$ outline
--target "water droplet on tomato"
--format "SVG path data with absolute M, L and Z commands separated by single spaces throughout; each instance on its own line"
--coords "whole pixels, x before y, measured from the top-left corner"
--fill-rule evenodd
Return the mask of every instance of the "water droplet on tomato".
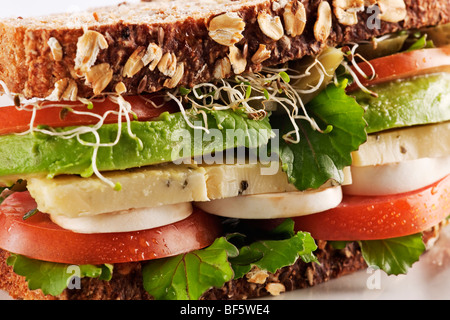
M 139 242 L 142 248 L 143 247 L 149 247 L 150 245 L 150 244 L 145 238 L 141 238 L 139 241 Z

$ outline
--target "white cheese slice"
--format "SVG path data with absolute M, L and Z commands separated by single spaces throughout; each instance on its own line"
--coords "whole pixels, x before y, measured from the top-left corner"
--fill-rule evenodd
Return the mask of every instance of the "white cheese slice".
M 277 193 L 298 191 L 295 186 L 289 183 L 286 173 L 282 171 L 279 165 L 277 169 L 267 167 L 258 163 L 250 164 L 218 165 L 205 166 L 206 173 L 207 189 L 209 199 L 220 199 L 244 195 L 249 195 L 271 193 Z M 351 176 L 350 167 L 344 168 L 344 179 L 341 185 L 346 185 L 351 183 Z M 325 182 L 324 187 L 331 186 L 335 184 L 332 180 Z
M 343 186 L 344 194 L 367 196 L 379 196 L 409 192 L 415 190 L 425 187 L 441 179 L 450 174 L 450 156 L 445 157 L 433 158 L 424 158 L 399 162 L 378 166 L 352 167 L 352 185 Z
M 61 215 L 50 215 L 53 222 L 65 229 L 78 233 L 84 233 L 88 234 L 95 233 L 107 233 L 128 232 L 151 229 L 174 223 L 187 218 L 192 214 L 193 208 L 191 203 L 182 203 L 178 204 L 147 208 L 132 209 L 97 215 L 76 217 L 74 218 Z
M 343 198 L 341 185 L 333 187 L 321 188 L 316 190 L 300 191 L 280 193 L 272 193 L 253 195 L 248 195 L 216 200 L 205 202 L 196 202 L 195 205 L 209 213 L 231 218 L 250 219 L 268 219 L 283 218 L 313 214 L 333 208 L 339 205 Z
M 297 190 L 294 186 L 288 182 L 287 174 L 278 166 L 271 174 L 264 174 L 265 167 L 258 163 L 237 163 L 230 165 L 213 165 L 205 166 L 206 174 L 207 191 L 209 199 L 219 199 L 238 196 L 238 195 L 255 194 L 292 191 Z
M 359 150 L 352 153 L 352 166 L 362 167 L 367 166 L 380 165 L 424 158 L 433 158 L 444 157 L 450 154 L 450 122 L 444 122 L 442 123 L 411 127 L 369 135 L 367 142 L 360 146 Z

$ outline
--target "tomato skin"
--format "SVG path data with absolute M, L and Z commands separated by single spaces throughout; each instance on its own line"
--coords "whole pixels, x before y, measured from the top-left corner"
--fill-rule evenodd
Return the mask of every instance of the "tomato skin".
M 295 224 L 295 231 L 309 232 L 314 239 L 319 240 L 342 241 L 377 240 L 399 237 L 419 233 L 439 224 L 450 214 L 450 175 L 427 187 L 407 193 L 385 196 L 353 196 L 345 195 L 341 204 L 335 208 L 319 213 L 291 218 Z M 285 219 L 270 219 L 266 220 L 247 220 L 246 224 L 251 227 L 266 230 L 271 230 L 280 224 Z
M 450 175 L 433 185 L 411 192 L 394 195 L 377 197 L 363 196 L 345 196 L 343 202 L 336 208 L 316 214 L 294 218 L 296 230 L 310 232 L 313 238 L 319 240 L 340 240 L 344 241 L 369 240 L 375 240 L 399 237 L 424 231 L 438 224 L 450 214 Z
M 93 113 L 102 116 L 109 110 L 119 111 L 119 106 L 107 98 L 103 101 L 93 101 L 93 107 L 90 111 L 82 102 L 71 102 L 67 101 L 61 102 L 43 102 L 42 106 L 59 105 L 54 107 L 49 107 L 37 110 L 34 122 L 34 126 L 43 125 L 51 127 L 62 127 L 88 125 L 96 124 L 99 120 L 97 117 L 86 115 L 78 115 L 71 112 L 61 113 L 64 105 L 78 111 Z M 157 97 L 148 95 L 150 96 L 127 96 L 123 98 L 131 104 L 132 111 L 135 112 L 138 121 L 148 121 L 158 117 L 161 113 L 166 112 L 173 113 L 179 111 L 174 103 L 164 102 L 161 97 Z M 20 110 L 13 106 L 0 107 L 0 135 L 25 132 L 29 129 L 32 116 L 32 111 Z M 117 115 L 111 114 L 106 117 L 104 124 L 117 123 Z M 157 109 L 147 100 L 151 100 L 156 106 L 163 105 Z
M 221 226 L 219 219 L 198 209 L 189 217 L 177 223 L 153 229 L 132 232 L 93 234 L 81 234 L 66 230 L 53 223 L 47 214 L 39 212 L 23 221 L 23 215 L 36 208 L 36 204 L 28 192 L 17 192 L 8 197 L 0 207 L 0 248 L 10 252 L 27 256 L 31 258 L 46 261 L 81 265 L 86 264 L 120 263 L 125 262 L 151 260 L 175 255 L 203 248 L 211 244 L 216 238 L 220 236 Z
M 369 61 L 370 65 L 374 68 L 376 75 L 374 79 L 367 79 L 362 76 L 353 68 L 363 86 L 370 86 L 385 82 L 436 72 L 446 72 L 450 71 L 450 47 L 444 47 L 442 48 L 436 48 L 416 50 L 408 52 L 403 52 L 375 59 Z M 372 76 L 373 72 L 368 63 L 362 62 L 357 65 L 368 77 Z M 360 89 L 355 82 L 347 87 L 347 92 L 351 92 Z

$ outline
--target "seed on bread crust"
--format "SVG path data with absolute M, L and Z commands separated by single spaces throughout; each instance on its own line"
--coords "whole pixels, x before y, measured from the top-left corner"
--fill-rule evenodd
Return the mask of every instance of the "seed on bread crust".
M 333 0 L 333 10 L 336 17 L 341 24 L 346 25 L 354 25 L 358 23 L 357 13 L 364 10 L 364 0 Z
M 125 64 L 122 72 L 122 76 L 124 77 L 128 77 L 130 78 L 137 74 L 144 66 L 144 62 L 142 60 L 146 52 L 146 48 L 141 46 L 140 45 L 133 53 L 129 58 Z
M 326 42 L 330 34 L 332 26 L 332 20 L 331 7 L 327 1 L 322 1 L 319 5 L 318 9 L 317 20 L 314 26 L 314 35 L 316 40 L 320 42 Z
M 407 15 L 406 5 L 404 0 L 378 0 L 377 2 L 381 12 L 379 16 L 380 20 L 388 22 L 395 23 L 399 22 L 405 19 Z
M 145 55 L 142 57 L 142 61 L 144 65 L 145 66 L 149 65 L 149 69 L 152 71 L 156 68 L 162 57 L 162 50 L 158 45 L 154 43 L 150 43 L 148 47 L 147 48 Z
M 260 64 L 271 57 L 271 51 L 266 48 L 266 45 L 262 44 L 260 44 L 258 49 L 252 57 L 251 60 L 254 64 Z
M 286 291 L 286 290 L 285 286 L 281 283 L 268 283 L 265 287 L 265 288 L 271 295 L 276 296 L 281 294 L 281 293 Z
M 176 69 L 176 70 L 172 78 L 166 80 L 164 84 L 164 86 L 170 89 L 176 87 L 182 78 L 184 74 L 184 63 L 178 63 Z
M 302 34 L 304 30 L 306 23 L 307 18 L 306 15 L 306 11 L 304 5 L 299 1 L 294 0 L 289 2 L 285 7 L 285 12 L 284 10 L 283 16 L 286 33 L 288 35 L 295 37 Z M 293 11 L 295 3 L 297 8 L 294 13 Z
M 66 88 L 61 97 L 62 100 L 75 101 L 77 101 L 78 95 L 78 87 L 76 82 L 72 79 L 70 79 Z
M 216 62 L 213 75 L 215 79 L 224 79 L 228 77 L 231 73 L 231 63 L 229 58 L 228 57 L 224 57 Z
M 54 60 L 57 61 L 61 61 L 63 57 L 63 52 L 62 47 L 57 39 L 53 37 L 51 37 L 47 42 L 51 50 L 52 55 Z
M 272 4 L 272 10 L 274 11 L 278 11 L 280 9 L 285 8 L 286 5 L 289 0 L 277 0 L 279 1 L 274 1 Z
M 177 59 L 174 53 L 172 53 L 166 52 L 162 57 L 157 66 L 160 72 L 164 74 L 165 76 L 169 77 L 173 77 L 176 71 L 177 65 Z
M 377 2 L 377 0 L 364 0 L 364 6 L 369 7 L 375 5 Z
M 121 94 L 125 93 L 127 90 L 127 89 L 124 83 L 122 82 L 120 82 L 115 85 L 115 89 L 116 93 Z
M 283 26 L 281 20 L 279 16 L 274 17 L 269 14 L 265 12 L 260 12 L 262 13 L 259 13 L 257 18 L 258 24 L 262 32 L 268 37 L 276 41 L 278 41 L 284 35 L 284 31 Z
M 251 283 L 262 284 L 264 284 L 269 276 L 269 273 L 265 270 L 263 270 L 258 267 L 254 266 L 246 275 L 247 281 Z
M 108 63 L 103 63 L 98 65 L 93 66 L 86 74 L 86 82 L 91 85 L 92 88 L 95 95 L 99 94 L 108 86 L 111 81 L 113 77 L 113 71 Z
M 243 56 L 242 52 L 237 47 L 233 46 L 232 46 L 230 47 L 229 48 L 229 54 L 228 56 L 232 67 L 235 74 L 240 74 L 244 72 L 246 68 L 247 64 L 247 61 Z
M 242 33 L 245 28 L 245 22 L 236 13 L 232 12 L 233 13 L 227 13 L 214 17 L 210 22 L 208 27 L 209 35 L 213 40 L 222 45 L 227 46 L 231 46 L 239 42 L 243 37 Z
M 66 78 L 58 80 L 55 84 L 55 88 L 50 95 L 46 97 L 46 100 L 53 101 L 58 101 L 62 100 L 69 101 L 77 101 L 78 89 L 76 82 L 72 79 Z
M 75 71 L 81 71 L 82 75 L 88 71 L 95 63 L 100 50 L 106 49 L 108 48 L 108 44 L 104 36 L 98 32 L 90 30 L 88 30 L 78 39 L 77 46 L 77 50 L 75 60 Z

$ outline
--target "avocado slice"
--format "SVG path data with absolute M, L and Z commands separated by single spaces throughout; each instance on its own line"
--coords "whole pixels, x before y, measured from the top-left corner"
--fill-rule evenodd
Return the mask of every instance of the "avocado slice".
M 206 127 L 201 115 L 189 116 L 191 122 L 209 129 L 209 134 L 200 129 L 193 129 L 186 121 L 181 113 L 163 113 L 156 121 L 142 122 L 134 121 L 130 123 L 130 128 L 135 137 L 129 135 L 126 123 L 122 123 L 120 140 L 112 146 L 99 147 L 96 159 L 96 165 L 99 171 L 121 170 L 167 162 L 180 161 L 185 158 L 200 156 L 207 152 L 218 152 L 239 147 L 255 148 L 267 144 L 274 134 L 270 126 L 268 117 L 261 120 L 250 119 L 246 114 L 229 110 L 216 111 L 205 110 L 207 125 Z M 38 132 L 34 132 L 24 135 L 15 134 L 0 136 L 0 173 L 4 184 L 8 177 L 20 177 L 28 175 L 46 175 L 50 177 L 62 174 L 78 174 L 86 177 L 93 174 L 92 162 L 94 147 L 80 143 L 76 137 L 68 139 L 58 135 L 50 135 Z M 101 143 L 110 143 L 115 142 L 119 128 L 118 124 L 106 124 L 97 130 Z M 79 136 L 84 141 L 92 143 L 96 141 L 93 133 L 84 133 Z M 74 129 L 74 127 L 52 129 L 56 134 Z
M 358 91 L 352 94 L 360 105 L 365 109 L 365 113 L 364 117 L 368 124 L 367 133 L 373 133 L 395 128 L 442 122 L 450 120 L 450 73 L 440 73 L 436 74 L 431 74 L 408 79 L 402 79 L 377 85 L 369 88 L 379 95 L 375 97 L 361 91 Z

